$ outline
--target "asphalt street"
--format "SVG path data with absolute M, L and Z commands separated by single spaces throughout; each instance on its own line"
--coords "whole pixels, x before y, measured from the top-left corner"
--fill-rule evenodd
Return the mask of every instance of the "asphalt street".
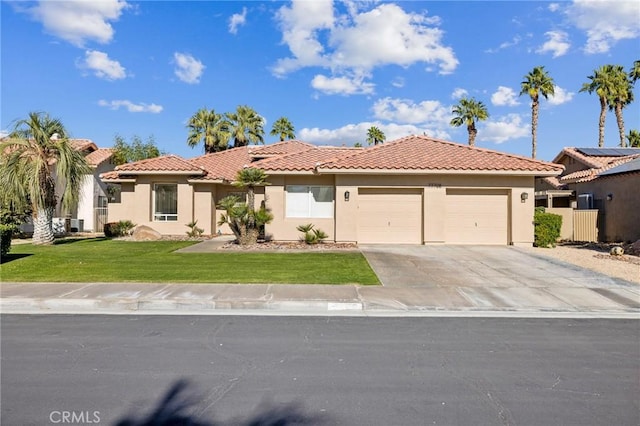
M 1 425 L 110 424 L 124 416 L 146 414 L 176 380 L 188 379 L 193 385 L 187 390 L 198 398 L 192 413 L 202 418 L 239 424 L 239 419 L 272 408 L 301 412 L 312 420 L 311 424 L 382 425 L 640 425 L 640 322 L 630 319 L 427 318 L 193 316 L 2 315 L 1 320 Z

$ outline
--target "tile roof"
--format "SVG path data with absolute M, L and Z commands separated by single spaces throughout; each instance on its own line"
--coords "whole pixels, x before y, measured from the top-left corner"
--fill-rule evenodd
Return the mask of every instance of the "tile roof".
M 276 157 L 269 158 L 255 162 L 254 166 L 262 169 L 266 172 L 314 172 L 317 165 L 337 159 L 346 154 L 364 150 L 360 148 L 330 147 L 319 147 L 311 145 L 306 150 Z
M 581 162 L 590 168 L 599 168 L 607 166 L 613 162 L 619 161 L 622 158 L 627 158 L 619 155 L 611 156 L 599 156 L 586 155 L 580 151 L 582 149 L 588 152 L 590 151 L 584 148 L 566 147 L 554 158 L 553 162 L 559 162 L 563 156 L 569 156 Z M 631 152 L 636 151 L 637 154 L 640 154 L 640 148 L 626 148 Z
M 600 173 L 600 176 L 606 176 L 624 173 L 636 172 L 640 172 L 640 156 L 635 156 L 637 157 L 623 164 L 614 167 L 610 169 Z
M 268 145 L 262 146 L 253 146 L 251 153 L 252 156 L 258 158 L 263 158 L 286 154 L 297 152 L 315 147 L 315 145 L 309 143 L 296 140 L 289 140 L 287 141 L 283 141 Z
M 69 142 L 73 148 L 74 149 L 78 151 L 84 151 L 89 150 L 94 151 L 98 149 L 97 145 L 91 140 L 89 139 L 78 139 L 72 138 L 74 139 L 69 139 Z
M 137 162 L 124 164 L 117 166 L 115 170 L 119 172 L 127 172 L 123 174 L 138 174 L 147 172 L 172 172 L 201 174 L 204 173 L 201 168 L 187 160 L 175 155 L 166 155 L 164 156 L 142 160 Z
M 246 146 L 234 148 L 219 152 L 205 155 L 190 160 L 191 163 L 206 171 L 206 175 L 196 178 L 200 180 L 222 180 L 233 181 L 238 171 L 246 165 L 250 165 L 252 161 L 251 157 L 252 147 Z
M 322 164 L 319 168 L 324 171 L 359 170 L 420 171 L 426 171 L 513 172 L 524 172 L 550 174 L 562 172 L 563 166 L 491 150 L 439 140 L 425 136 L 408 136 L 398 140 L 351 153 L 343 156 L 339 159 Z
M 98 148 L 98 149 L 86 155 L 85 158 L 91 166 L 96 167 L 102 163 L 110 158 L 113 154 L 113 150 L 110 148 Z
M 614 157 L 614 160 L 606 162 L 600 166 L 590 168 L 576 171 L 559 177 L 559 181 L 564 184 L 571 183 L 581 183 L 590 181 L 596 179 L 601 174 L 609 170 L 625 164 L 634 160 L 640 158 L 640 151 L 638 154 L 621 157 Z M 610 158 L 608 157 L 599 157 L 602 158 Z

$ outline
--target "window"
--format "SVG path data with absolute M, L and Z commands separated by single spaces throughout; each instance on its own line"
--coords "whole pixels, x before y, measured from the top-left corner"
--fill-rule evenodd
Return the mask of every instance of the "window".
M 177 221 L 177 184 L 154 184 L 154 221 Z
M 333 187 L 329 186 L 315 186 L 291 185 L 287 186 L 286 203 L 286 216 L 292 218 L 333 218 L 333 206 L 334 194 Z

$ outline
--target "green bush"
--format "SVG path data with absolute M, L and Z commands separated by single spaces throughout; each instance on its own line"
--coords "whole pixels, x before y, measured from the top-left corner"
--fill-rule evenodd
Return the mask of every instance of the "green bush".
M 301 238 L 301 241 L 303 241 L 307 244 L 315 244 L 322 243 L 324 239 L 328 238 L 328 235 L 323 231 L 319 229 L 314 229 L 314 224 L 308 224 L 304 225 L 299 225 L 296 229 L 304 234 Z
M 534 245 L 538 247 L 555 247 L 556 243 L 559 238 L 562 224 L 562 216 L 545 212 L 537 208 L 534 214 L 534 223 L 535 227 L 534 236 Z
M 13 232 L 17 229 L 14 225 L 0 224 L 0 256 L 4 256 L 10 252 L 11 246 L 12 236 Z
M 197 220 L 196 220 L 187 224 L 186 226 L 190 228 L 190 230 L 186 232 L 187 236 L 191 238 L 197 238 L 201 237 L 203 232 L 204 232 L 204 229 L 197 227 Z
M 104 225 L 104 231 L 105 237 L 112 238 L 120 237 L 130 235 L 132 231 L 135 226 L 130 220 L 123 220 L 118 222 L 109 222 Z

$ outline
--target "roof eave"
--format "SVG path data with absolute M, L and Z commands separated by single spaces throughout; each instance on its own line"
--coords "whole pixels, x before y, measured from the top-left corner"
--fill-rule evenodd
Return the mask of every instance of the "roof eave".
M 188 183 L 199 184 L 224 184 L 226 181 L 223 179 L 188 179 L 187 181 Z
M 159 171 L 146 171 L 124 170 L 117 170 L 118 172 L 125 173 L 131 175 L 174 175 L 191 176 L 195 175 L 200 177 L 206 173 L 203 171 L 173 171 L 169 170 Z
M 102 181 L 106 183 L 136 183 L 137 180 L 133 178 L 117 178 L 115 179 L 101 178 Z
M 444 174 L 467 175 L 496 175 L 539 176 L 558 176 L 563 170 L 543 171 L 511 170 L 466 170 L 444 169 L 404 169 L 400 170 L 394 169 L 335 169 L 318 167 L 318 173 L 341 174 L 374 174 L 397 175 L 439 175 Z

